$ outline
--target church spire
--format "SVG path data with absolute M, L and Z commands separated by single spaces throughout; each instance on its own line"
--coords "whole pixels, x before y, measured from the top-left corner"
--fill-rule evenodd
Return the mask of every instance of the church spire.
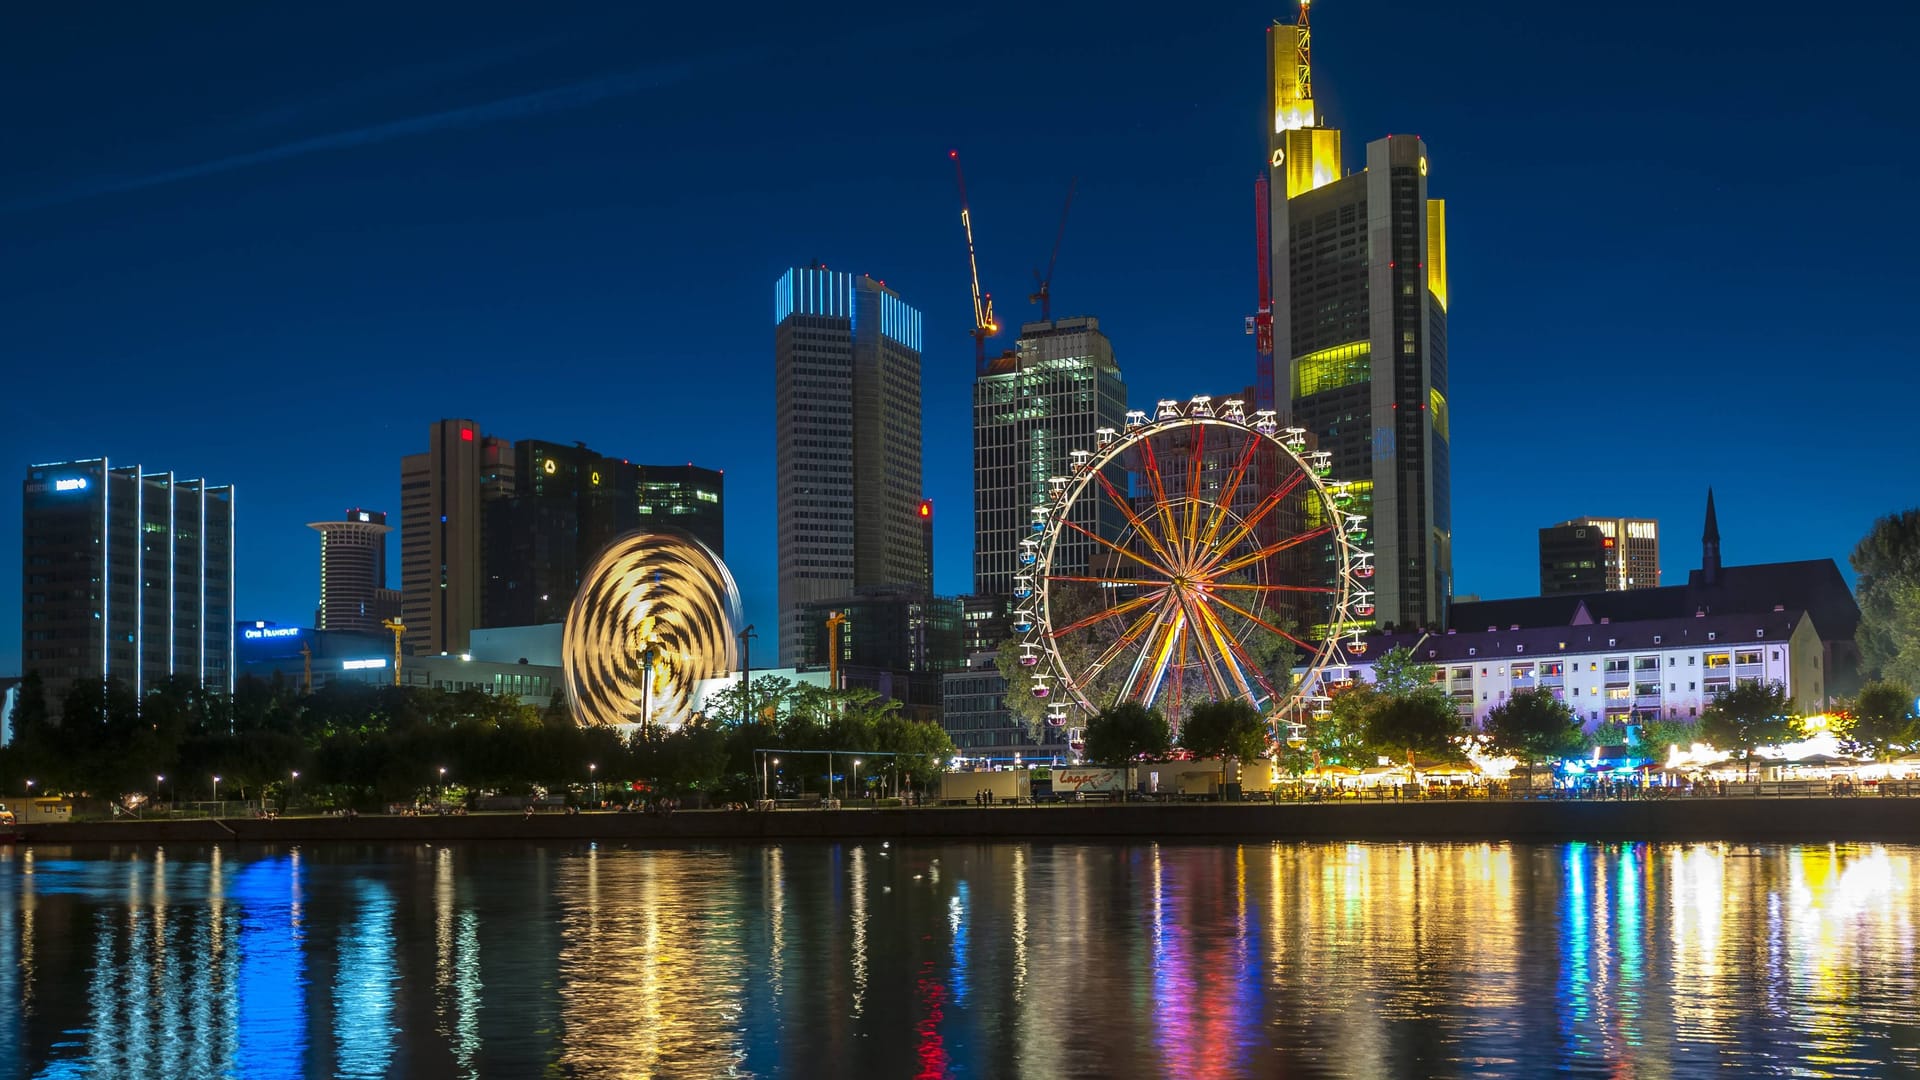
M 1708 585 L 1717 584 L 1721 570 L 1720 536 L 1712 488 L 1709 487 L 1706 506 L 1705 521 L 1702 540 L 1703 545 L 1701 571 L 1702 583 Z

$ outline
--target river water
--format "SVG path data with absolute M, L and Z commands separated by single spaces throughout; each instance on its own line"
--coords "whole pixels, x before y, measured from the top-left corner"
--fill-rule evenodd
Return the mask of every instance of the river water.
M 955 843 L 743 846 L 642 850 L 610 845 L 0 848 L 0 1077 L 1038 1076 L 1869 1076 L 1920 1075 L 1920 977 L 1915 976 L 1920 848 L 1887 846 Z

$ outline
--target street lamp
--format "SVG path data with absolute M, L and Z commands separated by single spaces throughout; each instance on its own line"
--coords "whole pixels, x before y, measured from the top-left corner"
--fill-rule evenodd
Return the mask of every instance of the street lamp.
M 447 771 L 446 766 L 438 767 L 439 786 L 436 790 L 436 795 L 435 802 L 438 803 L 442 801 L 444 797 L 445 776 Z
M 27 798 L 31 801 L 31 790 L 36 782 L 31 779 L 27 779 L 25 782 Z
M 218 785 L 221 779 L 217 774 L 212 777 L 212 783 L 213 801 L 218 805 Z
M 861 763 L 861 759 L 853 759 L 852 764 L 852 777 L 854 794 L 858 797 L 863 797 L 863 793 L 859 787 L 858 770 Z
M 590 775 L 591 797 L 593 803 L 596 808 L 598 804 L 597 791 L 597 763 L 590 763 L 589 766 Z

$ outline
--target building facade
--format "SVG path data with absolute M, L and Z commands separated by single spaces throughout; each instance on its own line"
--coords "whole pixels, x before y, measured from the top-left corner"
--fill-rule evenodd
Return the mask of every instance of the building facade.
M 1402 628 L 1442 626 L 1452 588 L 1445 203 L 1427 197 L 1429 162 L 1426 145 L 1416 136 L 1394 135 L 1366 144 L 1362 171 L 1345 172 L 1340 131 L 1325 124 L 1313 98 L 1309 32 L 1304 4 L 1299 23 L 1268 28 L 1268 172 L 1259 188 L 1266 201 L 1255 231 L 1262 238 L 1256 399 L 1272 390 L 1276 408 L 1332 455 L 1332 476 L 1352 483 L 1356 510 L 1368 514 L 1375 555 L 1374 599 L 1379 625 Z
M 384 620 L 400 614 L 386 585 L 387 562 L 386 555 L 387 536 L 393 531 L 386 523 L 386 512 L 350 509 L 338 520 L 309 523 L 308 527 L 320 533 L 320 598 L 316 610 L 316 628 L 324 630 L 380 632 Z
M 1033 508 L 1047 503 L 1050 477 L 1071 475 L 1074 451 L 1093 452 L 1100 428 L 1123 429 L 1127 407 L 1125 386 L 1111 343 L 1092 316 L 1024 324 L 1015 350 L 995 360 L 975 379 L 973 411 L 974 455 L 974 593 L 981 596 L 1011 597 L 1019 542 L 1032 534 Z M 1111 541 L 1122 532 L 1122 513 L 1106 499 L 1088 498 L 1076 504 L 1074 523 Z M 1063 535 L 1052 562 L 1057 573 L 1085 573 L 1094 560 L 1097 542 L 1076 532 Z M 1112 479 L 1124 490 L 1126 475 L 1117 469 Z
M 31 466 L 23 487 L 22 673 L 40 672 L 49 706 L 57 710 L 68 689 L 80 679 L 121 679 L 140 693 L 166 677 L 183 676 L 227 694 L 233 682 L 234 489 L 133 466 L 115 466 L 102 458 Z
M 402 604 L 408 645 L 416 655 L 466 654 L 476 628 L 563 622 L 585 568 L 604 545 L 634 529 L 677 531 L 698 539 L 720 555 L 724 549 L 723 475 L 694 465 L 643 465 L 601 454 L 584 445 L 524 439 L 518 443 L 483 435 L 472 420 L 443 420 L 431 428 L 429 453 L 405 457 L 402 469 Z
M 562 666 L 473 654 L 401 656 L 397 681 L 391 636 L 280 625 L 264 621 L 242 622 L 234 627 L 240 677 L 281 682 L 311 693 L 339 683 L 441 690 L 452 692 L 477 691 L 496 696 L 515 696 L 525 704 L 544 708 L 565 691 Z
M 997 764 L 1053 762 L 1064 765 L 1072 759 L 1063 728 L 1043 728 L 1046 740 L 1036 739 L 1024 720 L 1007 707 L 1008 683 L 997 667 L 995 652 L 970 654 L 965 669 L 944 675 L 941 723 L 961 757 L 988 760 Z
M 1377 657 L 1396 647 L 1409 647 L 1416 662 L 1432 664 L 1463 716 L 1483 727 L 1488 713 L 1518 692 L 1545 689 L 1567 704 L 1586 727 L 1651 720 L 1696 721 L 1713 699 L 1733 686 L 1750 683 L 1780 683 L 1801 713 L 1819 712 L 1829 697 L 1822 668 L 1822 644 L 1806 611 L 1784 610 L 1755 614 L 1709 615 L 1559 627 L 1511 627 L 1472 632 L 1378 634 L 1367 639 L 1363 657 Z M 1322 687 L 1351 679 L 1372 680 L 1372 661 L 1326 668 Z
M 921 315 L 874 278 L 815 267 L 789 269 L 775 287 L 776 528 L 778 544 L 779 648 L 782 665 L 796 666 L 807 646 L 806 606 L 870 586 L 921 585 L 928 562 L 918 513 L 921 499 L 920 380 Z
M 482 434 L 475 422 L 464 418 L 436 421 L 430 429 L 428 451 L 403 457 L 401 468 L 401 591 L 406 643 L 415 654 L 460 653 L 466 649 L 471 631 L 481 624 L 483 596 L 482 535 L 483 503 L 512 493 L 514 481 L 513 443 Z
M 1654 588 L 1660 584 L 1658 522 L 1646 519 L 1582 517 L 1539 529 L 1540 595 Z

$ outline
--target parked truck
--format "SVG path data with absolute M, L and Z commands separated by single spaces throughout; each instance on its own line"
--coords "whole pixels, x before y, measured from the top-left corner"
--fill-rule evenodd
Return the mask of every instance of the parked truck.
M 1075 766 L 1051 769 L 1051 796 L 1056 801 L 1120 800 L 1131 787 L 1130 769 Z

